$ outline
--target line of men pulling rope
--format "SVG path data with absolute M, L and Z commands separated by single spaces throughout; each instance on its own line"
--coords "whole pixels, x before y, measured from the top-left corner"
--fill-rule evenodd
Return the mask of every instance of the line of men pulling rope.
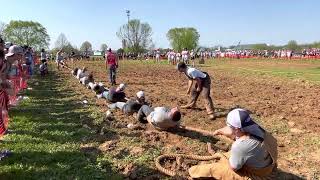
M 95 82 L 92 73 L 88 73 L 87 68 L 81 68 L 83 69 L 76 68 L 72 71 L 72 75 L 79 80 L 79 82 L 89 89 L 93 90 L 98 98 L 103 98 L 107 100 L 111 104 L 108 106 L 111 110 L 120 109 L 124 114 L 128 115 L 137 114 L 136 117 L 137 121 L 144 123 L 149 123 L 158 129 L 165 130 L 169 128 L 175 127 L 179 124 L 181 117 L 181 113 L 177 107 L 172 108 L 162 107 L 151 107 L 150 103 L 146 102 L 145 93 L 142 91 L 137 92 L 135 98 L 130 99 L 126 97 L 125 91 L 125 84 L 121 84 L 116 88 L 113 87 L 109 89 L 105 87 L 101 82 Z
M 277 167 L 277 141 L 273 136 L 255 122 L 247 110 L 238 108 L 231 111 L 227 114 L 226 126 L 213 132 L 208 132 L 194 128 L 180 125 L 181 119 L 181 113 L 178 107 L 171 108 L 163 107 L 152 107 L 146 100 L 144 92 L 140 91 L 136 93 L 136 97 L 131 99 L 126 98 L 125 91 L 125 85 L 121 84 L 116 88 L 107 88 L 101 83 L 95 82 L 92 74 L 88 72 L 86 68 L 81 69 L 75 68 L 72 72 L 73 76 L 77 78 L 81 84 L 94 91 L 98 98 L 105 98 L 111 104 L 107 107 L 111 109 L 120 109 L 124 114 L 129 115 L 136 114 L 137 121 L 143 123 L 148 123 L 159 130 L 166 130 L 174 128 L 179 128 L 193 130 L 203 133 L 207 135 L 216 137 L 219 135 L 227 137 L 233 141 L 230 152 L 224 153 L 220 153 L 212 155 L 215 163 L 198 165 L 194 166 L 189 169 L 189 175 L 193 178 L 198 178 L 233 179 L 274 179 Z M 214 119 L 220 115 L 214 112 L 213 102 L 210 96 L 210 92 L 211 82 L 209 74 L 201 71 L 195 68 L 188 67 L 185 63 L 181 62 L 177 66 L 178 71 L 183 72 L 189 80 L 187 93 L 192 92 L 192 98 L 189 103 L 181 108 L 194 108 L 199 95 L 202 94 L 205 99 L 206 105 L 206 109 L 210 119 Z M 165 155 L 158 158 L 156 163 L 159 170 L 164 173 L 171 176 L 175 176 L 175 173 L 170 173 L 160 166 L 160 159 L 164 157 L 190 157 L 184 156 L 179 155 Z

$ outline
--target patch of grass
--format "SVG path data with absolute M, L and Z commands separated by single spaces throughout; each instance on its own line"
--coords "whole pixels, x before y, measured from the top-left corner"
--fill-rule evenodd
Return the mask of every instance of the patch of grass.
M 51 72 L 49 76 L 42 78 L 35 76 L 30 85 L 34 89 L 23 93 L 31 99 L 23 101 L 18 107 L 10 109 L 10 129 L 14 131 L 5 137 L 1 144 L 0 150 L 8 149 L 14 154 L 0 161 L 0 179 L 111 179 L 118 179 L 122 176 L 113 171 L 109 161 L 103 161 L 104 165 L 102 167 L 99 153 L 93 153 L 82 151 L 80 145 L 87 142 L 82 139 L 92 136 L 93 131 L 82 127 L 81 120 L 84 119 L 94 120 L 90 115 L 95 113 L 77 103 L 77 94 L 71 90 L 59 74 L 55 74 L 55 72 Z M 39 81 L 39 85 L 34 84 Z
M 266 76 L 277 76 L 285 78 L 294 79 L 301 79 L 310 81 L 320 83 L 320 69 L 319 71 L 320 64 L 320 60 L 299 60 L 291 61 L 287 60 L 271 59 L 272 60 L 264 59 L 247 59 L 243 60 L 229 59 L 216 59 L 214 60 L 209 60 L 207 64 L 218 70 L 225 71 L 231 71 L 237 73 L 242 73 L 251 75 Z

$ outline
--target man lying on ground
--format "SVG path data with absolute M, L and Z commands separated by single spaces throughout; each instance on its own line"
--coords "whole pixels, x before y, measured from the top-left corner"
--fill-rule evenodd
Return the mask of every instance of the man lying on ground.
M 174 128 L 179 127 L 180 124 L 181 114 L 178 108 L 176 107 L 172 108 L 172 109 L 165 107 L 160 107 L 150 108 L 152 107 L 146 105 L 142 105 L 138 112 L 137 117 L 136 117 L 139 122 L 144 123 L 148 123 L 152 125 L 154 127 L 159 130 L 167 130 L 171 128 Z
M 108 100 L 108 101 L 112 103 L 121 102 L 125 102 L 126 100 L 125 98 L 126 96 L 124 92 L 125 86 L 125 84 L 120 84 L 117 88 L 113 88 L 107 89 L 104 87 L 102 83 L 101 83 L 94 85 L 93 89 L 95 92 L 98 98 L 104 98 Z
M 97 84 L 93 81 L 94 82 L 89 82 L 86 87 L 89 89 L 92 89 L 92 91 Z
M 123 111 L 124 114 L 128 115 L 132 115 L 134 113 L 138 113 L 139 109 L 143 106 L 141 105 L 150 105 L 146 102 L 145 97 L 145 95 L 143 91 L 138 91 L 136 95 L 136 99 L 130 99 L 126 102 L 117 102 L 110 105 L 109 106 L 110 109 L 114 109 L 118 108 Z
M 76 78 L 80 80 L 82 78 L 88 75 L 87 68 L 85 67 L 82 68 L 84 69 L 78 69 L 77 71 Z
M 257 176 L 260 177 L 266 177 L 276 170 L 277 166 L 277 140 L 270 134 L 253 121 L 248 112 L 243 109 L 235 109 L 228 113 L 226 124 L 228 125 L 223 128 L 216 130 L 212 135 L 223 135 L 235 140 L 229 153 L 221 154 L 220 160 L 211 164 L 205 164 L 193 166 L 189 169 L 189 173 L 192 178 L 204 178 L 227 179 L 233 179 L 237 180 L 248 179 L 247 177 Z
M 93 75 L 91 72 L 88 76 L 84 76 L 82 79 L 81 77 L 79 82 L 84 85 L 87 86 L 90 82 L 93 83 L 94 83 L 94 80 Z

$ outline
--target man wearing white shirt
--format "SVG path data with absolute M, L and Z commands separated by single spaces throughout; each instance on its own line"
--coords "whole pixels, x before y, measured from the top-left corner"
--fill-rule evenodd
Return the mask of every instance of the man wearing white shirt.
M 176 54 L 176 62 L 179 63 L 180 61 L 181 55 L 178 51 Z
M 91 73 L 87 76 L 83 76 L 85 77 L 80 78 L 79 82 L 84 85 L 87 86 L 90 82 L 93 83 L 94 81 L 93 74 Z
M 80 80 L 82 78 L 86 76 L 87 76 L 87 68 L 85 67 L 82 69 L 77 69 L 77 71 L 76 78 Z
M 214 112 L 214 108 L 211 96 L 210 97 L 211 81 L 210 76 L 206 73 L 194 68 L 189 67 L 188 68 L 184 62 L 180 62 L 177 66 L 178 71 L 183 72 L 187 77 L 189 79 L 188 86 L 187 94 L 191 94 L 192 98 L 190 102 L 186 105 L 181 107 L 182 108 L 191 108 L 195 107 L 196 103 L 197 100 L 201 92 L 203 96 L 204 97 L 206 109 L 210 119 L 215 119 Z M 195 84 L 196 83 L 194 87 L 192 85 L 195 80 Z M 191 90 L 192 86 L 193 87 L 192 92 Z
M 181 52 L 182 56 L 182 59 L 184 63 L 189 64 L 189 53 L 187 49 L 186 48 Z
M 171 64 L 175 64 L 175 57 L 176 55 L 174 51 L 171 51 L 170 56 L 170 60 Z
M 171 109 L 166 107 L 158 107 L 152 108 L 146 105 L 143 105 L 138 112 L 137 116 L 137 120 L 141 122 L 142 123 L 148 123 L 150 124 L 157 129 L 162 130 L 169 130 L 167 129 L 178 127 L 180 124 L 181 114 L 177 107 Z M 146 116 L 147 120 L 144 120 Z
M 160 51 L 161 50 L 157 49 L 156 54 L 156 62 L 159 63 L 160 61 Z

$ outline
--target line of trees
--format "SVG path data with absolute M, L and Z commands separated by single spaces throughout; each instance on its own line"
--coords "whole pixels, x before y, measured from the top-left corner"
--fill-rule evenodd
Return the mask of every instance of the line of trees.
M 279 46 L 263 44 L 256 44 L 252 46 L 252 49 L 255 50 L 273 50 L 286 49 L 294 51 L 302 51 L 304 49 L 316 48 L 320 48 L 320 42 L 317 42 L 305 44 L 298 44 L 297 41 L 293 40 L 291 40 L 285 45 Z
M 39 50 L 43 48 L 48 49 L 50 38 L 47 32 L 47 29 L 37 22 L 31 21 L 16 21 L 12 20 L 7 24 L 0 22 L 0 35 L 7 41 L 22 45 L 27 45 L 33 47 L 37 50 Z M 125 52 L 142 53 L 155 48 L 155 44 L 152 40 L 152 29 L 150 25 L 137 19 L 134 19 L 121 26 L 116 34 L 122 43 L 122 48 L 117 52 Z M 200 35 L 196 28 L 190 27 L 182 27 L 180 28 L 173 28 L 168 31 L 166 35 L 169 41 L 171 46 L 174 50 L 181 51 L 185 48 L 189 50 L 194 49 L 217 49 L 217 47 L 207 48 L 199 47 L 199 41 Z M 71 54 L 71 52 L 88 56 L 93 54 L 92 44 L 88 41 L 83 42 L 79 49 L 71 44 L 63 33 L 61 33 L 55 42 L 53 53 L 62 48 L 66 52 Z M 251 45 L 250 49 L 257 50 L 270 50 L 287 49 L 295 51 L 300 51 L 303 49 L 316 48 L 320 48 L 320 42 L 316 42 L 307 44 L 298 44 L 295 40 L 291 40 L 286 45 L 280 46 L 261 44 L 255 44 Z M 100 45 L 100 51 L 105 52 L 108 47 L 105 43 Z M 237 46 L 232 46 L 228 47 L 222 47 L 222 49 L 228 48 L 242 49 Z

